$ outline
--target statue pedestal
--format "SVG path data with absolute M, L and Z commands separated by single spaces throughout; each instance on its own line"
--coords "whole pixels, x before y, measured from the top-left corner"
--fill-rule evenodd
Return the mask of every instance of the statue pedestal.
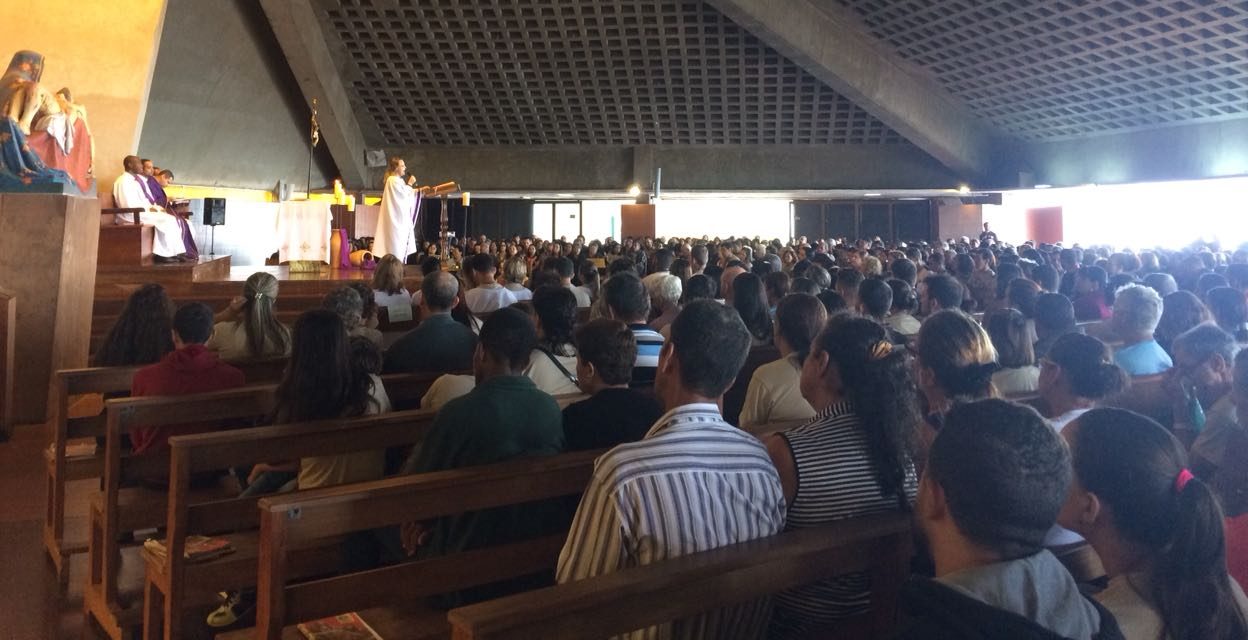
M 49 397 L 53 371 L 86 366 L 89 353 L 90 337 L 101 207 L 97 199 L 62 195 L 21 193 L 0 193 L 0 286 L 17 297 L 15 370 L 13 418 L 17 424 L 43 423 L 48 419 Z

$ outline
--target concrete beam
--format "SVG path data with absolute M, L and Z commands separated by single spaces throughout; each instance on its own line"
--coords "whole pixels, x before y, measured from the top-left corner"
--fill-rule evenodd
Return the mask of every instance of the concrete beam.
M 862 30 L 857 19 L 846 10 L 827 0 L 792 0 L 785 2 L 770 0 L 708 0 L 710 4 L 739 25 L 825 83 L 884 122 L 910 141 L 971 182 L 982 182 L 994 173 L 994 134 L 959 101 L 929 77 L 920 73 Z
M 286 59 L 300 86 L 309 107 L 314 97 L 318 100 L 318 116 L 323 140 L 327 145 L 338 168 L 345 187 L 360 188 L 370 186 L 366 182 L 369 174 L 364 161 L 365 141 L 359 124 L 355 117 L 345 85 L 340 77 L 310 0 L 261 0 L 261 4 Z
M 626 146 L 515 146 L 422 146 L 386 148 L 387 154 L 401 156 L 423 185 L 456 179 L 466 190 L 515 192 L 538 191 L 623 191 L 636 179 L 646 188 L 653 176 L 644 168 L 663 167 L 663 190 L 772 191 L 850 189 L 854 190 L 945 189 L 957 183 L 958 176 L 935 159 L 908 144 L 887 145 L 695 145 L 630 147 Z

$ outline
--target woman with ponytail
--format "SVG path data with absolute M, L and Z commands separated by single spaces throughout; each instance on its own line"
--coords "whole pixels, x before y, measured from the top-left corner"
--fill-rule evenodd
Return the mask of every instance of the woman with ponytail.
M 1059 432 L 1069 423 L 1097 405 L 1100 400 L 1125 390 L 1130 382 L 1125 370 L 1115 364 L 1111 350 L 1099 339 L 1082 334 L 1072 333 L 1057 338 L 1041 362 L 1038 389 L 1045 408 L 1045 415 Z
M 235 298 L 224 312 L 218 314 L 213 336 L 209 340 L 206 347 L 218 352 L 220 359 L 232 361 L 290 356 L 291 344 L 290 331 L 275 318 L 274 307 L 278 291 L 278 280 L 270 274 L 258 271 L 245 281 L 243 296 Z
M 956 404 L 994 397 L 998 394 L 992 384 L 992 376 L 998 370 L 997 353 L 987 332 L 971 317 L 958 310 L 941 310 L 924 320 L 918 336 L 918 384 L 927 404 L 927 423 L 934 430 L 939 430 L 944 414 Z
M 914 425 L 919 420 L 918 394 L 906 352 L 890 343 L 888 330 L 871 319 L 845 314 L 831 316 L 811 346 L 800 373 L 801 394 L 818 413 L 805 425 L 769 437 L 766 442 L 771 457 L 778 470 L 788 507 L 786 529 L 798 529 L 856 516 L 893 510 L 908 511 L 918 486 L 912 459 Z M 777 595 L 770 638 L 808 637 L 815 631 L 826 632 L 830 624 L 868 611 L 870 586 L 867 574 L 853 574 L 811 584 Z
M 1186 456 L 1175 437 L 1151 419 L 1122 409 L 1095 409 L 1085 413 L 1062 432 L 1071 449 L 1075 480 L 1058 522 L 1084 536 L 1100 556 L 1111 581 L 1096 599 L 1113 613 L 1125 638 L 1145 640 L 1227 640 L 1248 638 L 1248 599 L 1227 572 L 1221 509 L 1210 488 L 1187 469 Z

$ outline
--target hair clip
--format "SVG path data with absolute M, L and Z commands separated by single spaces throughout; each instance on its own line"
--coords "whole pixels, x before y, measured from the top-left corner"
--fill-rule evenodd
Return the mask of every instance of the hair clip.
M 891 343 L 886 340 L 881 340 L 875 344 L 870 353 L 870 360 L 875 361 L 881 360 L 892 352 L 893 346 Z
M 254 295 L 254 299 L 258 301 L 262 299 L 264 297 L 264 293 L 260 292 L 256 292 Z

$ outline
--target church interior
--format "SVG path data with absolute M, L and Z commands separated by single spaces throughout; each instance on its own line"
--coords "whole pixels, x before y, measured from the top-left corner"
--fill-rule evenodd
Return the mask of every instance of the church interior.
M 1248 416 L 1248 233 L 1248 0 L 179 0 L 12 0 L 0 8 L 0 64 L 11 54 L 0 89 L 0 640 L 321 638 L 1248 638 Z

